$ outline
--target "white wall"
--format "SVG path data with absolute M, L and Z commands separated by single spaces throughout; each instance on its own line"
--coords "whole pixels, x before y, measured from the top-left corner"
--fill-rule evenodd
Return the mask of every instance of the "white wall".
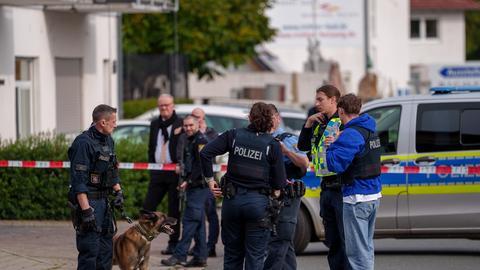
M 216 97 L 227 98 L 231 97 L 231 89 L 246 87 L 264 87 L 268 84 L 280 84 L 285 86 L 286 103 L 292 103 L 293 98 L 292 87 L 292 83 L 293 73 L 279 73 L 259 72 L 239 73 L 228 73 L 221 77 L 216 77 L 216 79 L 211 81 L 203 80 L 199 80 L 195 74 L 189 74 L 189 85 L 190 97 L 194 99 L 201 98 L 212 98 Z M 327 78 L 327 74 L 309 73 L 302 73 L 297 75 L 298 102 L 302 104 L 312 104 L 315 97 L 315 90 L 322 85 L 323 81 Z
M 411 53 L 410 54 L 410 60 L 411 64 L 427 64 L 450 63 L 465 63 L 465 28 L 464 13 L 461 11 L 442 13 L 432 11 L 428 12 L 415 12 L 411 14 L 411 18 L 418 18 L 422 19 L 427 18 L 438 18 L 438 25 L 439 39 L 411 39 L 409 44 Z
M 409 72 L 410 61 L 409 39 L 410 5 L 409 0 L 369 0 L 370 20 L 369 19 L 370 49 L 370 56 L 373 63 L 372 71 L 378 76 L 379 81 L 377 86 L 380 94 L 387 96 L 391 93 L 395 93 L 398 88 L 407 88 L 410 75 Z
M 6 86 L 0 86 L 0 102 L 2 115 L 8 115 L 0 132 L 1 138 L 15 138 L 16 127 L 15 122 L 15 92 L 14 61 L 15 57 L 26 57 L 35 59 L 36 83 L 33 95 L 33 132 L 48 131 L 54 130 L 56 125 L 55 82 L 55 58 L 81 58 L 82 64 L 82 100 L 80 100 L 82 111 L 82 127 L 87 128 L 91 121 L 91 113 L 94 107 L 102 102 L 118 107 L 117 88 L 117 74 L 105 75 L 104 60 L 109 60 L 110 67 L 117 56 L 116 31 L 116 16 L 92 15 L 81 13 L 59 12 L 45 12 L 39 9 L 34 9 L 3 7 L 0 11 L 0 63 L 0 78 L 5 75 L 8 79 Z M 105 94 L 105 85 L 110 85 L 110 94 Z M 110 77 L 110 84 L 106 84 L 104 78 Z

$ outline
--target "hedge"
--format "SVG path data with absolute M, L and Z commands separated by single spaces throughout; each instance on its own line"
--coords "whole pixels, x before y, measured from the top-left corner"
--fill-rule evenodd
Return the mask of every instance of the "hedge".
M 0 168 L 0 219 L 46 219 L 61 220 L 68 219 L 70 214 L 66 201 L 69 182 L 69 169 L 12 168 Z M 70 142 L 62 135 L 53 136 L 48 134 L 41 134 L 24 139 L 17 140 L 16 142 L 0 140 L 0 160 L 29 160 L 52 161 L 67 161 L 67 152 Z M 148 171 L 130 170 L 120 170 L 122 185 L 126 196 L 125 207 L 127 214 L 133 218 L 138 217 L 139 210 L 142 206 L 146 193 L 150 176 Z M 116 143 L 116 152 L 120 162 L 147 162 L 147 143 L 133 143 L 127 140 L 123 140 Z M 165 212 L 166 206 L 166 198 L 158 209 Z

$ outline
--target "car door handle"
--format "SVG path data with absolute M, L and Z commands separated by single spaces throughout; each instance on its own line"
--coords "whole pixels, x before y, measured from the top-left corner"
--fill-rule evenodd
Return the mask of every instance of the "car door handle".
M 423 166 L 434 165 L 436 161 L 436 158 L 427 156 L 425 157 L 420 157 L 415 160 L 415 163 L 418 165 Z
M 398 165 L 400 164 L 400 160 L 396 158 L 392 158 L 394 159 L 386 159 L 382 161 L 381 160 L 381 165 Z

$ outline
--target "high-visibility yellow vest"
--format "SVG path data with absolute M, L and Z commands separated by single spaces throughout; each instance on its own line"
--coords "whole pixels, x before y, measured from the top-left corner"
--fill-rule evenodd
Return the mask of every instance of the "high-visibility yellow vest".
M 336 137 L 340 127 L 341 123 L 340 118 L 332 118 L 328 123 L 317 145 L 315 145 L 315 141 L 318 137 L 320 132 L 320 124 L 315 129 L 312 138 L 311 147 L 311 151 L 312 161 L 317 176 L 324 176 L 335 175 L 335 173 L 329 171 L 327 166 L 326 157 L 325 138 L 329 136 Z

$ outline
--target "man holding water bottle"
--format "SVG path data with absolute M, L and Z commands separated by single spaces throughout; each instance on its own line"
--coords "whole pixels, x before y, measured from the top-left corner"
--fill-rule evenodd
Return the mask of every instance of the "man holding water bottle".
M 328 258 L 330 269 L 340 270 L 347 269 L 347 259 L 345 253 L 345 246 L 343 224 L 343 207 L 342 184 L 338 177 L 333 173 L 328 170 L 326 160 L 326 150 L 327 144 L 333 141 L 339 134 L 343 127 L 337 112 L 337 103 L 341 95 L 339 90 L 334 85 L 324 85 L 316 90 L 315 108 L 318 113 L 309 116 L 299 136 L 298 145 L 299 150 L 309 152 L 317 176 L 321 177 L 320 212 L 323 221 L 325 232 L 325 243 L 329 249 Z

